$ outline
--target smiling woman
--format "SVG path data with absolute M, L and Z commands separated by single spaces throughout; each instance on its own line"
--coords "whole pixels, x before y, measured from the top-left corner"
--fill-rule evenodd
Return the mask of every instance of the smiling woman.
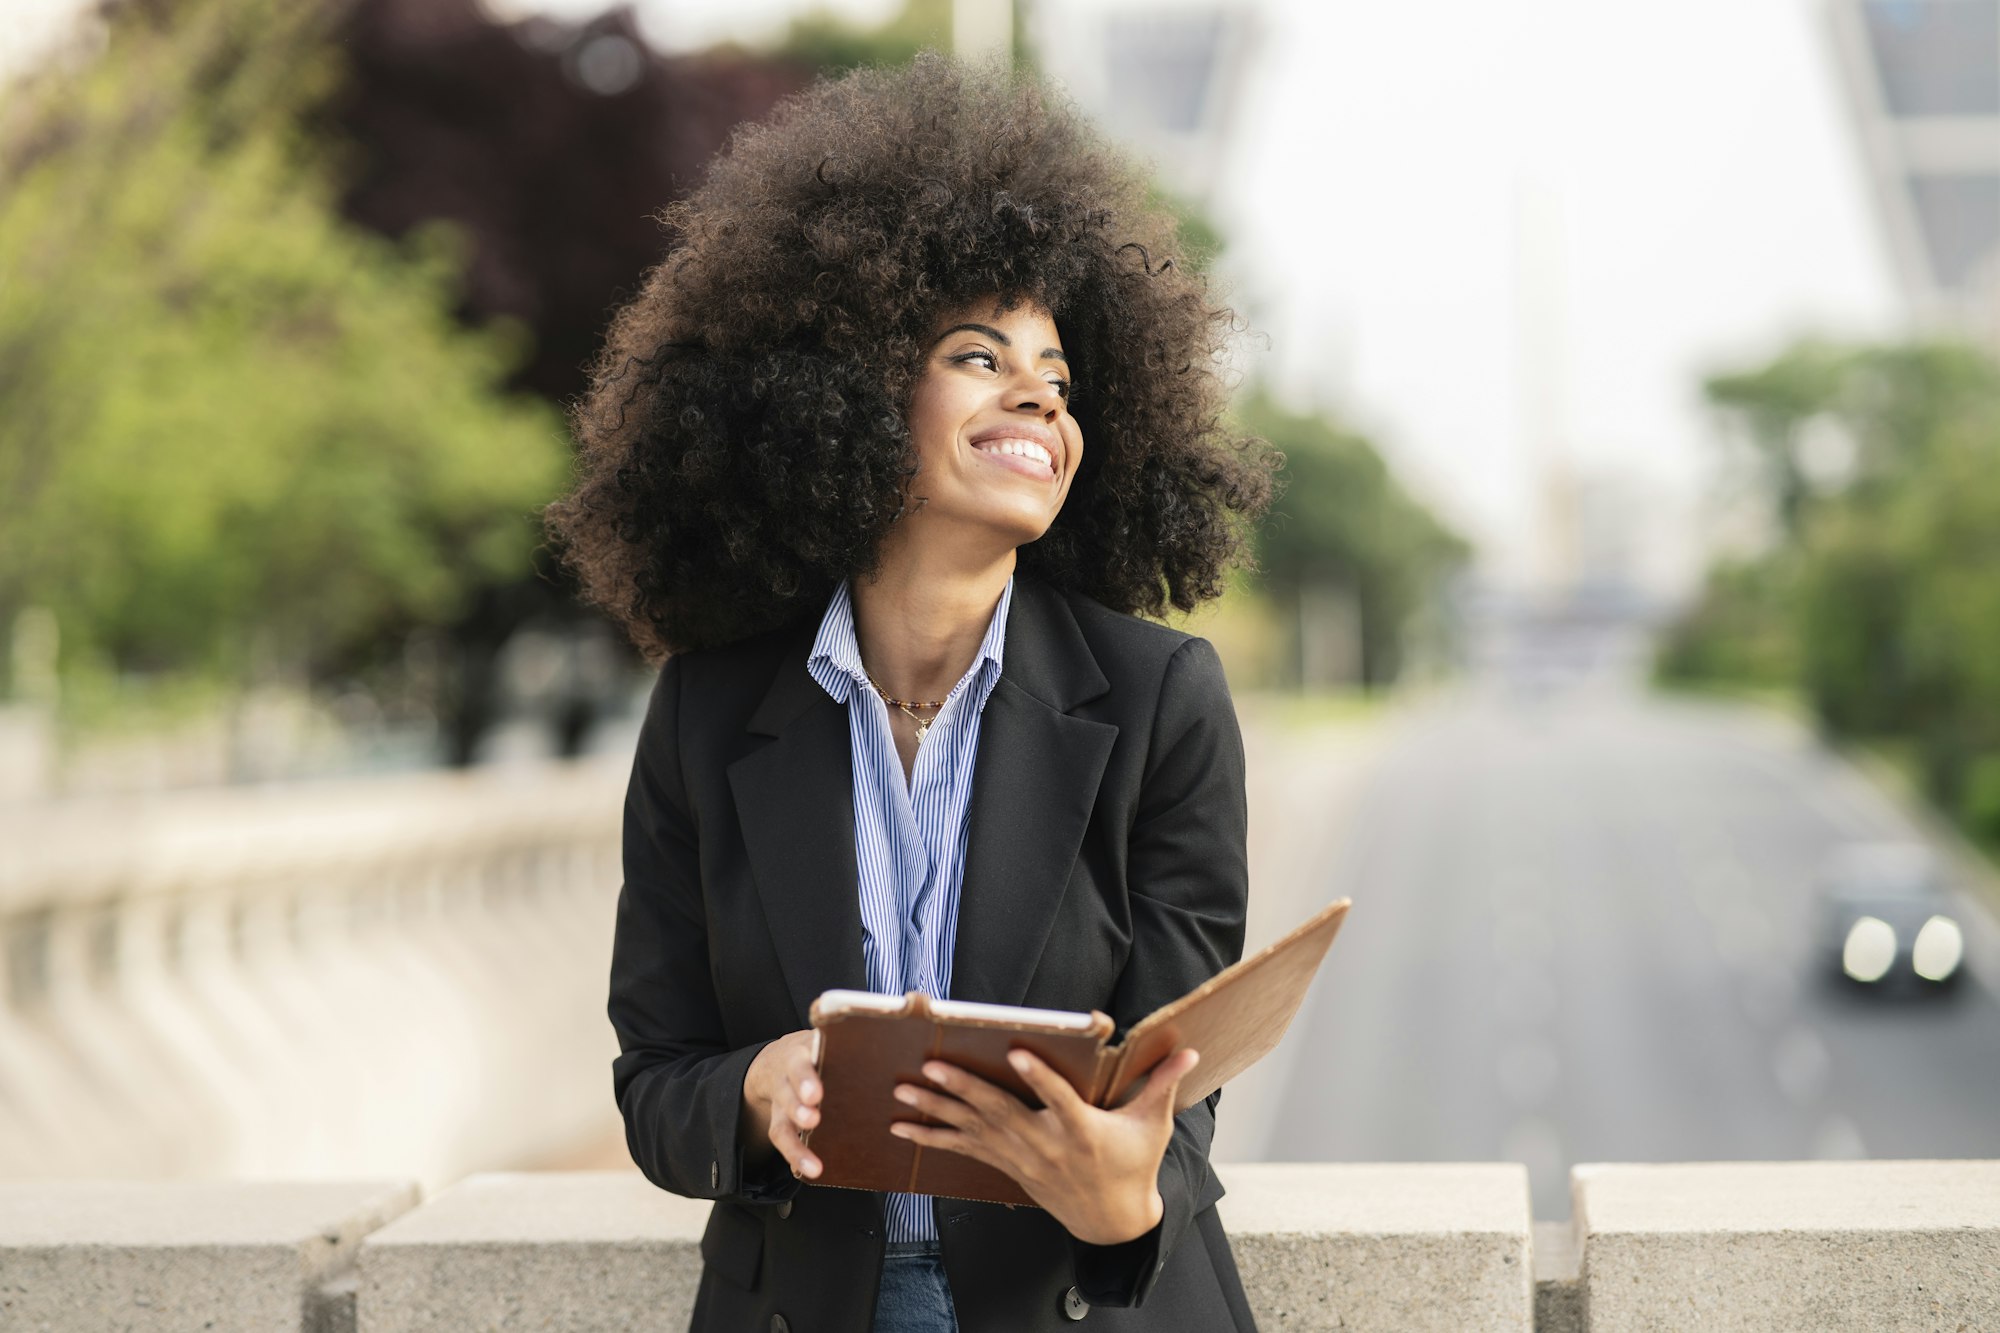
M 1272 488 L 1269 451 L 1227 428 L 1224 354 L 1237 322 L 1179 258 L 1174 219 L 1151 201 L 1145 177 L 1106 148 L 1075 114 L 1032 86 L 929 58 L 901 71 L 865 71 L 813 90 L 739 136 L 697 193 L 666 211 L 674 248 L 612 325 L 589 393 L 572 416 L 585 467 L 581 485 L 549 515 L 588 596 L 616 614 L 650 656 L 733 641 L 821 607 L 835 583 L 870 568 L 882 538 L 906 507 L 905 485 L 917 465 L 907 418 L 916 381 L 952 324 L 991 321 L 947 318 L 998 298 L 1048 315 L 1061 336 L 1025 349 L 1067 353 L 1037 372 L 1077 383 L 1067 408 L 1094 455 L 1070 480 L 1079 497 L 1022 556 L 1022 568 L 1121 611 L 1157 614 L 1212 598 Z M 949 349 L 980 371 L 1022 351 L 993 340 Z
M 621 1045 L 612 1075 L 635 1163 L 661 1188 L 713 1200 L 696 1329 L 824 1328 L 847 1333 L 1004 1333 L 1065 1327 L 1100 1305 L 1094 1326 L 1192 1333 L 1253 1327 L 1214 1206 L 1222 1191 L 1207 1162 L 1216 1098 L 1174 1114 L 1173 1095 L 1200 1053 L 1174 1051 L 1125 1106 L 1097 1110 L 1023 1052 L 1030 1102 L 947 1063 L 902 1071 L 898 1136 L 1011 1174 L 1038 1209 L 823 1188 L 811 1137 L 822 1103 L 806 1012 L 822 991 L 844 988 L 1108 1014 L 1122 1027 L 1197 986 L 1240 955 L 1247 895 L 1243 753 L 1220 663 L 1206 641 L 1134 617 L 1211 598 L 1270 492 L 1269 451 L 1224 427 L 1220 354 L 1234 320 L 1174 258 L 1173 222 L 1148 203 L 1144 181 L 1034 87 L 932 58 L 819 86 L 737 140 L 702 190 L 670 215 L 677 245 L 614 324 L 590 395 L 575 415 L 585 474 L 548 517 L 583 585 L 663 665 L 640 737 L 626 809 L 625 876 L 613 946 L 609 1013 Z

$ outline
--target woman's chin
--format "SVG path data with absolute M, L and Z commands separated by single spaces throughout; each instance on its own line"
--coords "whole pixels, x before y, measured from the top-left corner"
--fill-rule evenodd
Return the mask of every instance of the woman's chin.
M 997 549 L 1012 549 L 1038 540 L 1050 529 L 1056 516 L 1043 505 L 992 503 L 963 507 L 945 507 L 932 500 L 921 510 L 931 535 L 954 542 L 971 541 L 983 546 L 992 545 Z
M 996 522 L 993 526 L 1001 539 L 1010 548 L 1016 548 L 1033 543 L 1045 535 L 1052 524 L 1052 516 L 1037 516 L 1032 519 L 1010 522 Z

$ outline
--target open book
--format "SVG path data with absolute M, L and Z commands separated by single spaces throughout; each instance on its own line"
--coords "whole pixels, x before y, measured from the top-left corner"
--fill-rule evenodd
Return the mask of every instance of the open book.
M 899 1081 L 928 1086 L 920 1068 L 930 1058 L 949 1062 L 1041 1105 L 1005 1058 L 1014 1047 L 1032 1051 L 1069 1081 L 1092 1105 L 1113 1108 L 1132 1096 L 1155 1065 L 1183 1047 L 1195 1047 L 1201 1060 L 1177 1089 L 1176 1112 L 1195 1104 L 1269 1052 L 1280 1042 L 1350 905 L 1344 898 L 1325 909 L 1269 947 L 1233 965 L 1133 1026 L 1119 1045 L 1106 1045 L 1115 1025 L 1103 1012 L 1080 1013 L 843 990 L 825 991 L 810 1007 L 818 1071 L 824 1086 L 820 1120 L 807 1139 L 824 1169 L 816 1184 L 1017 1204 L 1032 1202 L 1011 1177 L 961 1154 L 926 1149 L 888 1133 L 891 1120 L 934 1122 L 892 1096 Z

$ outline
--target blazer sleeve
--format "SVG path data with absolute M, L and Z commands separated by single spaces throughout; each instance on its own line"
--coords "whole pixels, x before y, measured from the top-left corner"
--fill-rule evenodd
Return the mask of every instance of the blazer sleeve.
M 1192 638 L 1176 650 L 1165 671 L 1128 851 L 1128 887 L 1133 936 L 1130 960 L 1114 991 L 1113 1013 L 1141 1017 L 1193 989 L 1241 957 L 1247 905 L 1247 808 L 1242 738 L 1219 658 L 1206 639 Z M 1092 1303 L 1118 1308 L 1142 1303 L 1195 1214 L 1221 1194 L 1207 1161 L 1219 1092 L 1179 1114 L 1157 1178 L 1164 1216 L 1152 1232 L 1121 1245 L 1095 1246 L 1070 1238 L 1080 1294 Z
M 653 1184 L 677 1194 L 708 1199 L 731 1196 L 762 1202 L 787 1198 L 800 1187 L 776 1154 L 760 1171 L 746 1172 L 738 1130 L 744 1076 L 765 1042 L 731 1049 L 710 978 L 707 923 L 701 888 L 697 827 L 689 807 L 679 748 L 680 666 L 670 657 L 655 684 L 641 731 L 624 809 L 623 836 L 624 881 L 619 895 L 612 955 L 608 1012 L 621 1052 L 613 1062 L 613 1083 L 633 1161 Z

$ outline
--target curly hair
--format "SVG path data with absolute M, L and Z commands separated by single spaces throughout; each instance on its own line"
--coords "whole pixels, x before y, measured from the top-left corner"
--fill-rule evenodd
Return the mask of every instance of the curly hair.
M 1044 537 L 1019 549 L 1018 568 L 1122 611 L 1158 616 L 1220 594 L 1228 567 L 1246 558 L 1246 527 L 1270 502 L 1275 454 L 1226 425 L 1225 355 L 1237 319 L 1210 297 L 1204 277 L 1174 259 L 1175 219 L 1152 200 L 1145 177 L 1105 145 L 1073 109 L 1031 83 L 927 54 L 904 68 L 865 70 L 819 84 L 781 105 L 769 122 L 739 129 L 698 192 L 662 213 L 675 244 L 614 320 L 571 421 L 581 451 L 576 489 L 546 510 L 547 524 L 587 598 L 615 615 L 648 657 L 735 641 L 820 609 L 838 581 L 871 571 L 880 540 L 902 511 L 918 458 L 904 416 L 940 318 L 981 297 L 1042 306 L 1055 318 L 1077 386 L 1071 409 L 1088 445 L 1065 505 Z

